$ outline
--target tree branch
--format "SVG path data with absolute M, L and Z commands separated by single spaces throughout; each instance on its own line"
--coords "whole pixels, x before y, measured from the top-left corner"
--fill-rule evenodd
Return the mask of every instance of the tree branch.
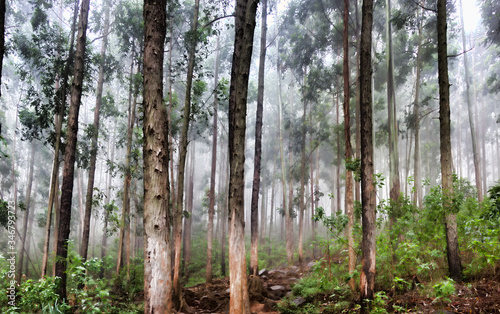
M 232 17 L 236 17 L 235 16 L 234 14 L 229 14 L 231 15 L 227 15 L 219 17 L 218 17 L 202 26 L 201 28 L 205 28 L 219 20 L 226 18 Z
M 446 57 L 450 58 L 454 58 L 460 56 L 469 52 L 473 49 L 475 48 L 473 47 L 471 47 L 471 48 L 458 54 L 453 55 L 449 55 Z

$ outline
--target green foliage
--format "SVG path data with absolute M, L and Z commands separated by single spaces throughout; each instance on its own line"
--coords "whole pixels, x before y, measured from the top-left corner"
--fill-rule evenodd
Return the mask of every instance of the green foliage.
M 0 199 L 0 225 L 6 228 L 7 228 L 8 224 L 8 202 L 4 201 L 5 200 Z
M 444 280 L 440 281 L 434 285 L 432 286 L 434 295 L 433 296 L 438 300 L 443 300 L 447 302 L 451 302 L 452 301 L 448 298 L 455 293 L 455 282 L 450 278 L 445 278 Z
M 18 293 L 19 300 L 17 304 L 21 312 L 37 312 L 46 309 L 59 310 L 59 312 L 65 312 L 69 310 L 69 305 L 60 302 L 60 297 L 57 293 L 57 284 L 60 279 L 57 277 L 46 277 L 41 280 L 32 280 L 30 279 L 22 283 L 19 288 L 19 295 Z

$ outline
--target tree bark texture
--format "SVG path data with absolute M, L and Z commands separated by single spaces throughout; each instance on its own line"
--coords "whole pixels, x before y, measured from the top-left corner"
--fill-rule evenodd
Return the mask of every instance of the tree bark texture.
M 68 116 L 63 174 L 63 180 L 61 190 L 61 205 L 59 219 L 58 237 L 57 241 L 55 275 L 62 278 L 58 285 L 58 292 L 61 298 L 66 299 L 66 282 L 67 276 L 66 271 L 67 265 L 68 243 L 70 228 L 72 200 L 74 179 L 74 167 L 76 151 L 79 110 L 81 102 L 83 82 L 86 45 L 86 33 L 90 0 L 83 0 L 80 11 L 78 26 L 78 34 L 76 40 L 76 46 L 74 76 L 71 91 L 70 106 Z
M 170 234 L 171 215 L 169 209 L 169 200 L 170 194 L 168 178 L 168 166 L 169 158 L 168 145 L 167 114 L 166 107 L 163 102 L 163 73 L 164 47 L 166 32 L 166 0 L 144 0 L 145 37 L 144 44 L 144 95 L 143 100 L 144 120 L 143 124 L 144 142 L 143 146 L 144 166 L 144 230 L 145 234 L 144 257 L 144 283 L 145 313 L 171 313 L 172 307 L 171 257 Z
M 229 255 L 230 277 L 230 313 L 250 313 L 250 308 L 247 284 L 245 247 L 244 234 L 245 230 L 244 213 L 244 179 L 245 145 L 246 117 L 248 86 L 253 45 L 254 32 L 256 21 L 255 17 L 258 4 L 258 0 L 237 0 L 235 14 L 235 39 L 232 63 L 229 102 L 229 161 L 230 167 L 229 190 Z
M 440 156 L 443 194 L 443 206 L 445 213 L 445 221 L 447 245 L 447 254 L 450 277 L 457 281 L 461 281 L 461 265 L 459 251 L 457 229 L 456 216 L 452 211 L 452 200 L 453 190 L 452 167 L 450 115 L 450 101 L 447 54 L 447 35 L 446 0 L 438 0 L 437 5 L 437 9 L 438 63 L 439 97 L 440 146 L 441 158 Z
M 349 23 L 349 0 L 344 0 L 344 14 L 343 37 L 343 67 L 344 99 L 343 103 L 344 125 L 345 153 L 345 158 L 346 162 L 350 161 L 352 157 L 351 135 L 350 124 L 350 90 L 349 47 L 348 27 Z M 348 222 L 346 231 L 348 240 L 349 273 L 352 275 L 354 273 L 356 265 L 356 257 L 353 231 L 354 223 L 354 194 L 353 175 L 351 170 L 346 169 L 345 196 L 345 208 L 348 218 Z M 354 291 L 355 285 L 354 276 L 352 276 L 349 282 L 351 290 Z
M 252 275 L 256 276 L 258 272 L 258 217 L 258 206 L 260 186 L 262 147 L 262 133 L 263 113 L 264 91 L 264 75 L 265 67 L 266 45 L 267 21 L 267 0 L 263 0 L 262 3 L 260 53 L 259 61 L 258 80 L 258 90 L 255 129 L 255 141 L 254 166 L 251 205 L 251 244 L 250 267 L 250 271 Z
M 376 267 L 375 262 L 376 253 L 375 249 L 376 237 L 376 214 L 375 210 L 376 202 L 375 198 L 373 149 L 372 77 L 371 51 L 373 18 L 373 0 L 363 0 L 362 13 L 362 22 L 360 52 L 360 101 L 361 145 L 361 185 L 362 193 L 361 197 L 362 201 L 362 266 L 360 278 L 362 312 L 367 313 L 368 308 L 366 300 L 372 300 L 374 296 L 375 276 Z

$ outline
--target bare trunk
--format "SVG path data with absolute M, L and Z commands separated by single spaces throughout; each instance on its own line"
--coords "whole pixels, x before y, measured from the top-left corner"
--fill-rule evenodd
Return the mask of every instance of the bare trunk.
M 420 169 L 420 125 L 419 108 L 420 84 L 421 62 L 422 31 L 422 9 L 419 10 L 418 25 L 418 41 L 417 52 L 415 93 L 414 108 L 414 113 L 415 123 L 414 127 L 415 133 L 415 141 L 414 164 L 414 201 L 418 207 L 422 206 L 421 180 Z
M 301 150 L 301 164 L 300 187 L 300 192 L 299 199 L 300 197 L 299 220 L 299 241 L 298 245 L 299 261 L 299 265 L 303 266 L 302 265 L 304 256 L 303 255 L 303 249 L 304 227 L 304 216 L 306 204 L 305 203 L 305 180 L 306 154 L 305 150 L 306 132 L 305 126 L 306 120 L 306 115 L 307 109 L 305 101 L 303 99 L 303 114 L 302 119 Z M 304 85 L 305 87 L 306 81 L 304 77 Z M 304 72 L 307 73 L 307 70 Z
M 388 112 L 389 136 L 389 154 L 390 156 L 389 160 L 390 174 L 390 198 L 392 202 L 397 202 L 399 198 L 400 194 L 399 160 L 398 143 L 398 130 L 396 112 L 395 85 L 394 80 L 394 69 L 392 41 L 392 25 L 390 21 L 391 19 L 391 0 L 386 0 L 386 26 L 388 46 L 387 61 L 387 90 Z M 394 213 L 390 213 L 391 226 L 396 218 Z
M 215 209 L 215 191 L 217 148 L 218 129 L 217 125 L 218 113 L 218 99 L 217 92 L 214 92 L 214 103 L 213 125 L 212 144 L 212 156 L 209 199 L 209 203 L 207 239 L 207 253 L 206 276 L 206 283 L 212 283 L 212 257 L 213 235 L 213 224 Z M 220 36 L 217 36 L 217 41 L 216 58 L 214 76 L 214 90 L 217 90 L 218 86 L 218 78 L 220 58 Z
M 194 175 L 195 165 L 194 166 L 195 158 L 194 150 L 195 146 L 193 144 L 190 165 L 190 170 L 188 187 L 186 204 L 187 206 L 186 210 L 189 214 L 189 218 L 184 219 L 184 230 L 183 245 L 184 273 L 186 282 L 190 277 L 189 268 L 191 257 L 191 244 L 192 222 L 193 203 L 194 195 Z
M 374 172 L 373 147 L 372 80 L 371 48 L 372 40 L 373 10 L 373 4 L 372 0 L 363 0 L 362 15 L 362 23 L 360 53 L 360 96 L 361 148 L 361 168 L 362 210 L 362 265 L 360 277 L 361 299 L 361 313 L 369 313 L 368 300 L 372 300 L 374 296 L 376 262 L 375 231 L 376 226 L 375 197 L 375 189 L 373 179 Z
M 278 83 L 279 121 L 279 132 L 280 149 L 282 181 L 282 186 L 283 200 L 282 207 L 285 213 L 284 217 L 285 223 L 287 227 L 286 234 L 286 243 L 287 259 L 290 266 L 293 262 L 293 242 L 292 244 L 293 230 L 292 221 L 290 215 L 290 213 L 287 207 L 286 196 L 286 175 L 284 154 L 283 141 L 283 128 L 282 124 L 283 114 L 281 88 L 281 69 L 280 60 L 278 56 L 278 63 L 277 61 L 278 71 Z M 282 232 L 281 233 L 283 236 L 283 222 L 281 225 Z
M 253 182 L 251 202 L 251 244 L 250 267 L 251 274 L 256 276 L 258 272 L 258 206 L 260 186 L 261 167 L 262 147 L 262 129 L 263 113 L 264 91 L 264 75 L 265 67 L 266 45 L 267 21 L 267 0 L 262 0 L 262 6 L 261 29 L 260 52 L 258 78 L 258 87 L 257 104 L 255 128 L 255 144 L 254 163 Z
M 231 73 L 229 104 L 229 159 L 230 171 L 228 204 L 229 202 L 229 255 L 230 277 L 230 300 L 229 313 L 250 313 L 250 307 L 247 283 L 245 248 L 244 234 L 245 230 L 244 213 L 244 179 L 245 145 L 246 117 L 248 85 L 253 44 L 254 31 L 256 23 L 255 19 L 258 0 L 237 0 L 235 14 L 235 39 Z
M 144 142 L 143 146 L 144 170 L 144 230 L 145 234 L 144 257 L 144 294 L 145 302 L 144 313 L 172 313 L 172 291 L 171 270 L 170 231 L 171 217 L 169 207 L 170 190 L 168 172 L 169 155 L 167 121 L 167 112 L 163 102 L 163 71 L 164 45 L 166 34 L 166 0 L 160 1 L 144 0 L 145 37 L 144 46 L 144 81 L 143 101 L 144 115 L 143 126 Z
M 176 204 L 173 217 L 174 221 L 173 226 L 173 230 L 175 250 L 174 265 L 173 287 L 176 300 L 181 306 L 182 294 L 181 296 L 180 277 L 181 255 L 182 233 L 182 218 L 184 195 L 184 189 L 185 167 L 188 142 L 188 133 L 190 120 L 191 104 L 191 92 L 195 61 L 196 42 L 191 42 L 188 49 L 189 53 L 187 74 L 185 100 L 182 116 L 183 118 L 179 148 L 179 158 L 177 182 Z M 195 0 L 194 14 L 191 29 L 192 32 L 196 32 L 198 25 L 199 0 Z
M 438 60 L 439 78 L 439 100 L 440 108 L 439 112 L 440 130 L 440 136 L 441 168 L 443 195 L 443 206 L 445 213 L 445 222 L 447 245 L 447 254 L 450 277 L 459 282 L 462 278 L 461 271 L 461 265 L 459 252 L 456 220 L 456 216 L 452 211 L 453 182 L 452 175 L 452 164 L 451 143 L 450 136 L 451 132 L 450 125 L 450 103 L 447 52 L 447 32 L 446 9 L 446 0 L 438 0 L 437 5 Z
M 91 213 L 92 206 L 94 183 L 96 165 L 97 155 L 97 149 L 99 130 L 99 118 L 102 99 L 104 80 L 104 70 L 109 28 L 109 5 L 108 1 L 105 5 L 105 18 L 103 34 L 103 38 L 100 55 L 101 59 L 99 70 L 99 75 L 96 94 L 96 103 L 94 111 L 93 131 L 92 135 L 91 144 L 89 174 L 86 194 L 85 209 L 85 215 L 80 254 L 84 261 L 86 260 L 88 251 Z
M 119 240 L 116 271 L 116 274 L 119 275 L 121 269 L 128 263 L 125 255 L 127 238 L 129 237 L 130 229 L 130 222 L 129 218 L 130 212 L 130 198 L 131 168 L 131 156 L 133 136 L 133 130 L 135 122 L 135 117 L 137 97 L 138 90 L 133 83 L 135 51 L 135 41 L 132 44 L 132 53 L 131 58 L 129 80 L 128 109 L 127 138 L 125 162 L 124 184 L 123 193 L 123 204 L 121 220 L 121 226 L 119 236 Z M 127 279 L 129 276 L 129 271 L 127 268 Z M 140 71 L 139 66 L 137 71 Z
M 82 93 L 84 70 L 86 43 L 86 34 L 88 18 L 89 4 L 90 0 L 83 0 L 80 12 L 75 57 L 75 65 L 73 83 L 72 83 L 70 104 L 66 137 L 66 142 L 63 175 L 63 181 L 61 191 L 61 206 L 60 210 L 56 260 L 55 275 L 61 278 L 58 288 L 59 295 L 64 299 L 66 298 L 66 282 L 67 276 L 66 271 L 67 265 L 68 243 L 70 228 L 72 200 L 74 179 L 74 167 L 76 151 L 78 124 L 78 119 Z
M 21 242 L 21 250 L 19 255 L 18 278 L 19 283 L 21 279 L 23 274 L 23 261 L 25 253 L 25 250 L 27 239 L 28 223 L 30 215 L 31 200 L 31 196 L 33 180 L 33 176 L 35 156 L 35 151 L 36 149 L 35 144 L 35 140 L 32 140 L 31 145 L 31 154 L 29 164 L 29 168 L 27 185 L 26 192 L 26 199 L 25 204 L 26 208 L 24 213 L 23 230 Z M 27 253 L 30 249 L 26 249 Z

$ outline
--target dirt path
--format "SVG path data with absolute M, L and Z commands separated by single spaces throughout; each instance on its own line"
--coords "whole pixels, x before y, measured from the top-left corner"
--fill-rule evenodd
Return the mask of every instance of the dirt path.
M 304 275 L 312 266 L 311 262 L 301 269 L 297 266 L 293 266 L 269 270 L 264 269 L 259 272 L 259 276 L 250 276 L 248 280 L 251 308 L 252 313 L 263 314 L 280 313 L 272 310 L 278 301 L 290 294 L 291 289 L 291 285 Z M 229 297 L 229 278 L 215 280 L 211 285 L 201 284 L 188 288 L 184 289 L 184 297 L 187 304 L 193 309 L 195 313 L 228 313 Z M 293 301 L 300 305 L 306 301 L 302 298 L 298 298 Z

